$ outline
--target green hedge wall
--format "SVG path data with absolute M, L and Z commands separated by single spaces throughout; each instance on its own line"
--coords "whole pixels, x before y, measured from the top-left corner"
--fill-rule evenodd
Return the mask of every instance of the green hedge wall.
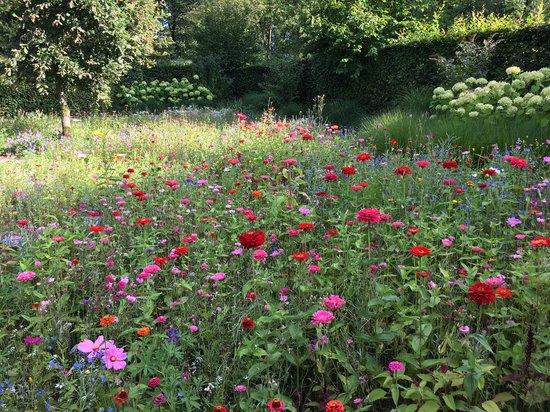
M 365 58 L 363 62 L 364 68 L 360 76 L 354 79 L 336 73 L 335 63 L 331 57 L 320 55 L 304 59 L 298 72 L 298 90 L 291 94 L 297 96 L 297 101 L 311 106 L 314 96 L 325 94 L 328 99 L 353 99 L 366 111 L 373 112 L 385 109 L 395 98 L 408 89 L 423 87 L 435 87 L 445 82 L 431 58 L 436 55 L 451 57 L 462 38 L 445 38 L 439 40 L 388 47 L 380 50 L 377 56 Z M 200 82 L 210 89 L 218 100 L 239 98 L 248 93 L 261 92 L 264 84 L 269 83 L 270 69 L 263 65 L 242 68 L 223 73 L 215 63 L 194 66 L 187 62 L 164 61 L 151 68 L 138 67 L 125 76 L 121 83 L 129 84 L 136 80 L 170 80 L 174 78 L 190 77 L 197 73 L 200 77 Z M 503 79 L 505 68 L 515 64 L 526 71 L 550 66 L 550 25 L 520 30 L 491 33 L 478 33 L 476 41 L 481 42 L 491 36 L 499 42 L 493 55 L 488 79 Z M 0 115 L 12 115 L 20 111 L 40 110 L 44 112 L 57 111 L 57 104 L 54 97 L 40 97 L 29 85 L 19 84 L 14 87 L 0 86 Z M 81 93 L 71 96 L 73 112 L 93 110 L 93 102 L 89 97 Z

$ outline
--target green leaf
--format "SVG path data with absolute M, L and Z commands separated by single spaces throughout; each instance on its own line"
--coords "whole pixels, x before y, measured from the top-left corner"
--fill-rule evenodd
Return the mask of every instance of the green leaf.
M 385 397 L 387 392 L 380 388 L 372 390 L 367 397 L 367 401 L 370 402 L 374 402 Z
M 437 402 L 433 401 L 429 401 L 420 407 L 420 408 L 418 412 L 435 412 L 439 410 L 440 409 L 440 405 Z
M 485 337 L 479 334 L 472 334 L 471 336 L 479 343 L 488 351 L 492 353 L 494 353 L 489 343 Z
M 501 412 L 500 408 L 498 406 L 494 401 L 490 400 L 483 402 L 482 405 L 483 409 L 488 412 Z
M 447 395 L 443 395 L 442 398 L 446 405 L 453 411 L 457 410 L 456 409 L 456 404 L 453 396 L 449 394 Z
M 247 374 L 249 378 L 251 378 L 257 375 L 270 367 L 271 365 L 267 363 L 257 363 L 250 367 Z
M 399 401 L 399 394 L 400 396 L 399 388 L 398 386 L 394 384 L 391 389 L 392 398 L 394 402 L 395 406 L 397 406 Z
M 468 398 L 468 399 L 472 399 L 474 392 L 476 391 L 478 380 L 477 374 L 470 373 L 465 376 L 463 384 L 464 384 L 464 389 Z
M 509 392 L 502 392 L 495 395 L 495 397 L 491 400 L 494 402 L 504 402 L 508 401 L 516 399 L 514 398 L 516 397 Z

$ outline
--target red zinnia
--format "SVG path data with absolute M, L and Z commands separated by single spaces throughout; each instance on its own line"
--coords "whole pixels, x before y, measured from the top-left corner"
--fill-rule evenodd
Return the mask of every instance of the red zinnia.
M 355 168 L 353 167 L 343 167 L 342 169 L 342 173 L 345 175 L 355 175 L 356 173 Z
M 512 292 L 510 289 L 504 288 L 497 288 L 495 292 L 499 297 L 504 299 L 513 297 L 512 296 Z
M 239 236 L 239 241 L 243 247 L 248 248 L 246 249 L 256 248 L 260 247 L 265 241 L 265 233 L 262 231 L 255 231 L 251 230 Z
M 343 403 L 337 400 L 330 400 L 326 405 L 326 412 L 344 412 L 344 409 Z
M 458 165 L 456 161 L 452 160 L 448 161 L 443 162 L 443 168 L 448 169 L 454 169 L 458 168 Z
M 180 246 L 175 248 L 175 253 L 179 256 L 181 256 L 187 254 L 188 250 L 188 247 L 184 246 Z
M 486 169 L 482 171 L 483 175 L 494 176 L 496 175 L 497 171 L 494 169 Z
M 299 260 L 297 261 L 305 262 L 309 257 L 308 253 L 304 252 L 298 252 L 292 255 L 292 259 Z
M 167 260 L 167 258 L 165 257 L 156 257 L 154 260 L 154 264 L 158 265 L 158 266 L 162 267 L 166 264 Z
M 114 400 L 116 404 L 121 405 L 125 404 L 128 400 L 128 391 L 124 390 L 120 390 L 116 395 Z
M 510 158 L 510 162 L 511 166 L 518 168 L 526 168 L 528 164 L 526 160 L 524 159 L 519 158 L 515 157 Z
M 365 153 L 361 153 L 357 155 L 356 160 L 362 162 L 367 161 L 371 159 L 371 156 L 369 154 Z
M 530 241 L 531 246 L 534 247 L 541 247 L 550 246 L 550 238 L 547 237 L 537 236 Z
M 399 166 L 399 167 L 395 169 L 394 174 L 402 176 L 409 175 L 411 174 L 411 170 L 409 167 L 405 166 Z
M 228 412 L 228 410 L 225 406 L 221 405 L 218 405 L 214 407 L 213 412 Z
M 253 319 L 249 318 L 250 317 L 245 317 L 242 322 L 242 328 L 246 330 L 251 329 L 253 329 L 255 325 Z
M 301 223 L 298 225 L 299 229 L 304 230 L 309 230 L 314 228 L 314 224 L 312 223 Z
M 414 246 L 410 248 L 409 252 L 414 255 L 421 257 L 426 255 L 430 255 L 431 253 L 430 249 L 424 246 Z
M 328 173 L 324 176 L 324 180 L 329 181 L 333 181 L 338 180 L 338 175 L 334 173 Z
M 485 305 L 494 302 L 496 298 L 496 294 L 491 286 L 481 282 L 477 282 L 468 289 L 468 298 L 476 303 L 480 305 Z
M 92 225 L 90 228 L 90 232 L 97 233 L 103 232 L 105 227 L 101 226 Z
M 421 160 L 416 162 L 416 165 L 422 168 L 424 168 L 430 165 L 430 162 L 425 160 Z
M 368 223 L 379 223 L 381 220 L 381 215 L 379 210 L 375 208 L 362 208 L 356 215 L 356 217 L 359 222 Z
M 139 226 L 141 226 L 149 224 L 152 221 L 148 218 L 139 218 L 138 220 L 137 218 L 136 224 Z
M 277 398 L 275 398 L 270 401 L 267 403 L 268 410 L 272 411 L 281 412 L 284 408 L 285 407 L 284 402 Z
M 307 133 L 302 136 L 302 140 L 306 141 L 310 141 L 313 140 L 313 136 L 311 134 Z

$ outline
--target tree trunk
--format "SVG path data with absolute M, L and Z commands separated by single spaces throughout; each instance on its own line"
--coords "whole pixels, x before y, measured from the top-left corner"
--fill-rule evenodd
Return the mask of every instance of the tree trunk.
M 68 105 L 66 94 L 61 87 L 59 90 L 59 98 L 61 117 L 62 135 L 67 138 L 71 138 L 72 136 L 71 120 L 70 109 Z

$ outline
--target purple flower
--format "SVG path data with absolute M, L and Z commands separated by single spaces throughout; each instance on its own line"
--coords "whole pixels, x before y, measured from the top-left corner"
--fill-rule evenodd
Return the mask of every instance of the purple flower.
M 247 387 L 243 385 L 238 385 L 234 387 L 234 390 L 237 392 L 245 392 L 247 389 Z
M 24 339 L 24 343 L 32 345 L 34 344 L 38 344 L 43 342 L 43 339 L 40 337 L 28 337 Z
M 509 226 L 514 227 L 522 223 L 522 221 L 514 216 L 507 219 L 507 222 Z
M 464 325 L 459 327 L 459 332 L 463 333 L 464 334 L 468 334 L 470 332 L 470 328 L 468 326 Z

